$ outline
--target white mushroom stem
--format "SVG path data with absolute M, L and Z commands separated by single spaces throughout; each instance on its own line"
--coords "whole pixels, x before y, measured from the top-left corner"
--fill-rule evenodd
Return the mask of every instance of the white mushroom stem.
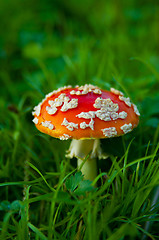
M 71 158 L 76 157 L 77 159 L 77 166 L 80 171 L 81 169 L 82 174 L 83 174 L 85 179 L 88 179 L 92 181 L 96 178 L 97 174 L 97 163 L 96 161 L 97 157 L 100 158 L 105 158 L 107 157 L 102 154 L 102 150 L 100 146 L 100 140 L 98 139 L 87 139 L 77 140 L 73 139 L 70 145 L 70 147 L 68 151 L 67 157 Z M 86 161 L 86 157 L 88 156 L 88 158 Z
M 82 174 L 83 174 L 85 179 L 88 179 L 92 181 L 96 178 L 97 174 L 97 160 L 96 158 L 92 159 L 87 159 L 85 162 L 79 158 L 77 158 L 77 165 L 79 170 L 81 170 Z

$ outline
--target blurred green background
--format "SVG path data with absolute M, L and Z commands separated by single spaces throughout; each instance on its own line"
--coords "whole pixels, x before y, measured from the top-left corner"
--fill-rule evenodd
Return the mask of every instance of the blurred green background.
M 159 14 L 158 1 L 137 1 L 133 0 L 127 1 L 98 1 L 94 0 L 68 1 L 24 1 L 17 0 L 13 1 L 0 1 L 1 28 L 0 33 L 1 37 L 0 41 L 1 75 L 1 81 L 2 97 L 8 101 L 17 104 L 27 91 L 34 91 L 36 102 L 39 98 L 38 94 L 46 93 L 55 88 L 67 84 L 82 84 L 87 82 L 96 83 L 103 87 L 118 83 L 129 90 L 137 100 L 142 100 L 156 90 L 159 68 L 158 64 L 159 38 Z
M 6 237 L 5 231 L 9 227 L 11 235 L 7 235 L 9 240 L 14 238 L 17 227 L 14 221 L 8 225 L 5 215 L 11 202 L 23 199 L 23 188 L 15 185 L 10 186 L 3 183 L 33 180 L 40 176 L 30 170 L 26 171 L 26 162 L 31 162 L 43 173 L 61 171 L 60 163 L 64 158 L 65 151 L 68 147 L 68 142 L 62 142 L 39 133 L 32 122 L 31 114 L 33 107 L 39 103 L 45 94 L 64 85 L 79 85 L 90 83 L 106 89 L 113 87 L 123 91 L 138 107 L 141 113 L 140 126 L 129 136 L 125 136 L 127 146 L 131 138 L 135 137 L 129 157 L 128 162 L 150 154 L 154 154 L 158 142 L 159 124 L 159 0 L 139 0 L 82 0 L 78 1 L 72 0 L 0 0 L 0 120 L 0 181 L 2 185 L 0 192 L 0 202 L 6 204 L 4 209 L 0 204 L 1 215 L 0 220 L 0 231 L 2 228 L 2 237 Z M 30 220 L 37 227 L 41 226 L 46 232 L 47 217 L 50 212 L 48 205 L 46 210 L 42 198 L 40 203 L 30 209 Z M 102 148 L 121 158 L 125 151 L 121 139 L 107 141 L 108 147 L 106 147 L 106 143 L 103 139 Z M 32 196 L 47 193 L 47 189 L 40 190 L 40 185 L 32 191 Z M 103 237 L 111 235 L 116 229 L 120 229 L 118 224 L 110 229 L 106 228 L 106 233 Z M 127 230 L 124 236 L 120 233 L 126 229 L 122 228 L 119 233 L 120 238 L 115 235 L 112 239 L 127 239 L 123 237 L 129 235 Z M 130 239 L 141 239 L 141 234 L 133 233 Z M 51 185 L 56 185 L 58 177 L 56 176 L 50 180 Z M 158 224 L 154 223 L 152 232 L 156 234 Z M 46 239 L 37 231 L 37 239 Z M 105 171 L 106 163 L 102 162 L 100 167 Z M 91 239 L 91 233 L 87 233 L 84 239 Z M 24 220 L 22 230 L 25 225 L 26 219 L 23 214 Z M 71 171 L 71 163 L 66 172 Z M 69 239 L 74 239 L 66 234 L 64 240 L 67 235 Z M 27 225 L 33 230 L 32 225 Z M 142 221 L 137 223 L 142 225 Z M 47 236 L 52 236 L 50 232 Z

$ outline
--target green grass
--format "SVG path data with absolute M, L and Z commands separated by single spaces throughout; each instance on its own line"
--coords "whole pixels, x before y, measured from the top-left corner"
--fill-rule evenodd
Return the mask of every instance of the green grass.
M 158 239 L 159 201 L 157 195 L 159 191 L 159 161 L 158 157 L 159 139 L 159 94 L 158 89 L 159 83 L 158 24 L 159 8 L 158 1 L 141 1 L 133 0 L 109 1 L 83 0 L 79 2 L 71 0 L 67 1 L 32 1 L 8 0 L 0 2 L 1 27 L 0 32 L 0 59 L 1 63 L 0 80 L 0 173 L 0 239 L 19 240 L 49 240 L 54 239 L 97 240 Z M 47 93 L 64 85 L 78 85 L 90 83 L 106 89 L 113 87 L 123 91 L 138 107 L 141 114 L 139 126 L 132 132 L 123 137 L 100 141 L 104 152 L 109 153 L 109 158 L 98 162 L 99 171 L 97 188 L 92 187 L 88 181 L 84 180 L 76 168 L 76 159 L 66 159 L 65 154 L 71 141 L 61 141 L 42 134 L 33 126 L 31 113 L 34 106 L 38 104 Z

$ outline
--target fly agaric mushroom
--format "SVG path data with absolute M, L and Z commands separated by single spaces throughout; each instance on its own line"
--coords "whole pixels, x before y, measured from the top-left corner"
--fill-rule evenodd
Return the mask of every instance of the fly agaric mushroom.
M 86 179 L 93 180 L 97 175 L 96 157 L 100 158 L 103 157 L 99 139 L 104 138 L 110 138 L 120 136 L 131 131 L 138 125 L 140 113 L 135 105 L 131 103 L 130 99 L 124 97 L 122 92 L 111 88 L 110 91 L 104 90 L 90 84 L 87 84 L 83 86 L 73 88 L 69 86 L 61 88 L 46 95 L 45 99 L 35 107 L 33 112 L 34 118 L 33 120 L 38 130 L 51 136 L 63 140 L 72 139 L 72 141 L 67 156 L 71 158 L 76 157 L 78 160 L 78 169 L 82 165 L 81 171 Z M 89 157 L 82 166 L 83 161 L 90 152 Z

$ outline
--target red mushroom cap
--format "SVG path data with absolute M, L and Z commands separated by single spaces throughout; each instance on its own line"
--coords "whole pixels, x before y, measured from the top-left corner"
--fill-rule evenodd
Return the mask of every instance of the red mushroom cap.
M 38 129 L 42 132 L 57 138 L 64 140 L 71 138 L 76 139 L 103 138 L 107 138 L 119 136 L 127 133 L 131 131 L 138 125 L 139 119 L 139 112 L 136 106 L 132 104 L 129 98 L 125 98 L 121 92 L 112 88 L 111 87 L 111 91 L 103 90 L 95 86 L 88 84 L 80 87 L 76 85 L 75 89 L 70 86 L 61 88 L 46 95 L 45 99 L 37 106 L 34 109 L 33 113 L 34 117 L 33 121 Z

